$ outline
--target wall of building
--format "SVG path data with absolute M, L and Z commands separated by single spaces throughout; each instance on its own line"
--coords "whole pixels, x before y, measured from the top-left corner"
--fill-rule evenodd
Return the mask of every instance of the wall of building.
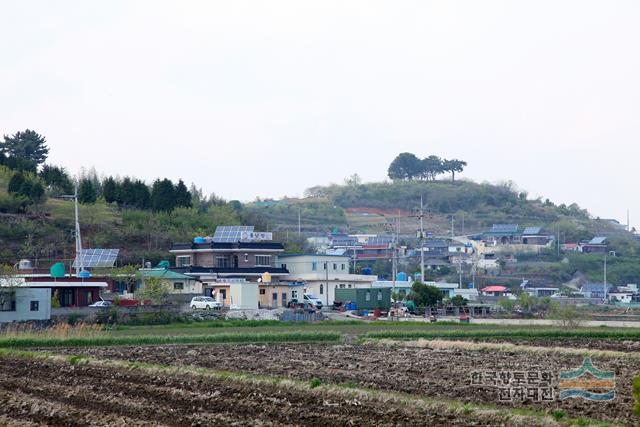
M 0 311 L 0 322 L 26 321 L 33 320 L 49 320 L 51 317 L 51 289 L 47 288 L 15 288 L 15 311 Z M 34 307 L 38 310 L 32 310 L 32 302 L 36 303 Z
M 324 264 L 326 261 L 329 273 L 330 274 L 338 273 L 343 274 L 349 274 L 349 264 L 350 258 L 345 256 L 321 256 L 323 255 L 313 256 L 282 256 L 278 257 L 277 268 L 284 264 L 291 275 L 299 274 L 318 273 L 320 272 L 325 273 Z M 314 269 L 314 262 L 316 268 Z

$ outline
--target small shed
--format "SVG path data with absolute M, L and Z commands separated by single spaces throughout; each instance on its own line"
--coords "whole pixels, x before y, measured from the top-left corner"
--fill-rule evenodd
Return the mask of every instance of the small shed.
M 336 300 L 344 303 L 349 301 L 355 303 L 357 309 L 365 309 L 370 310 L 378 308 L 379 309 L 388 310 L 391 306 L 391 288 L 339 288 L 335 290 L 335 298 Z

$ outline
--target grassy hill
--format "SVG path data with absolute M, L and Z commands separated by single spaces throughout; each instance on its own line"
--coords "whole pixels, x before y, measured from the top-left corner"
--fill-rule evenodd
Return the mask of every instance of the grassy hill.
M 556 205 L 548 200 L 529 199 L 525 193 L 516 191 L 511 184 L 496 185 L 466 181 L 407 181 L 374 183 L 355 185 L 335 185 L 314 187 L 308 190 L 304 199 L 258 202 L 246 206 L 270 223 L 273 229 L 284 230 L 296 230 L 300 210 L 303 229 L 309 231 L 328 231 L 335 228 L 352 232 L 384 232 L 397 214 L 401 220 L 401 232 L 413 234 L 416 228 L 416 220 L 409 217 L 419 206 L 422 196 L 425 210 L 429 212 L 426 228 L 438 234 L 449 234 L 453 217 L 454 234 L 471 234 L 480 232 L 495 223 L 517 223 L 523 226 L 541 226 L 556 233 L 560 231 L 566 240 L 576 240 L 591 237 L 595 234 L 614 234 L 620 231 L 608 222 L 595 219 L 577 205 Z

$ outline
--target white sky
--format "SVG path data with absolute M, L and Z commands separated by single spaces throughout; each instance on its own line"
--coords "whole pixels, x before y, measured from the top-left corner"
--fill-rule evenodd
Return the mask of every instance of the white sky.
M 534 196 L 550 197 L 554 202 L 577 202 L 597 216 L 624 219 L 630 207 L 633 224 L 640 224 L 640 202 L 635 191 L 640 135 L 640 1 L 521 1 L 327 1 L 44 1 L 14 0 L 0 3 L 0 133 L 31 128 L 45 135 L 51 148 L 50 161 L 74 171 L 94 165 L 99 173 L 137 176 L 151 182 L 157 175 L 183 179 L 230 199 L 251 200 L 258 196 L 300 195 L 306 187 L 340 181 L 356 172 L 366 181 L 384 180 L 389 162 L 401 151 L 460 158 L 470 162 L 464 176 L 480 181 L 511 180 Z

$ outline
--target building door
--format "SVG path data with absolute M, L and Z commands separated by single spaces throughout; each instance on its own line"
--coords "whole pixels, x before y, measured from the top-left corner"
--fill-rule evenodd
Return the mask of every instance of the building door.
M 287 294 L 288 293 L 284 292 L 282 294 L 282 306 L 285 307 L 287 306 Z
M 238 268 L 239 266 L 239 260 L 238 255 L 233 255 L 232 264 L 233 262 L 233 268 Z
M 224 305 L 225 304 L 226 298 L 226 289 L 220 289 L 219 293 L 220 295 L 221 301 Z
M 275 292 L 273 293 L 272 294 L 272 305 L 271 303 L 272 308 L 274 308 L 278 306 L 278 294 L 279 293 Z

